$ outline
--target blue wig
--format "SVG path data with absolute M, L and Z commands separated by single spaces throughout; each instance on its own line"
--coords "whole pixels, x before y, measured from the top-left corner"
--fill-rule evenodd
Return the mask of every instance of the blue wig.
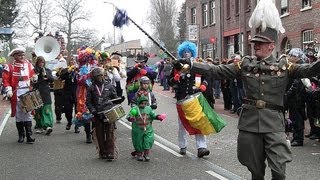
M 184 53 L 186 52 L 190 52 L 192 57 L 195 58 L 197 56 L 197 52 L 196 48 L 197 50 L 196 44 L 189 41 L 184 41 L 183 43 L 178 46 L 178 54 L 179 58 L 183 58 L 184 57 Z

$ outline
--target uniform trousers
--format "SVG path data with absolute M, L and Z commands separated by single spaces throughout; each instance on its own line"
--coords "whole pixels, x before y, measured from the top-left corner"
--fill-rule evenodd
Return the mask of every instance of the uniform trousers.
M 179 130 L 178 131 L 178 136 L 179 148 L 185 148 L 187 147 L 186 132 L 187 134 L 186 130 L 183 125 L 180 119 L 178 119 Z M 205 135 L 199 134 L 197 134 L 196 136 L 195 134 L 196 144 L 197 149 L 202 148 L 207 148 L 207 144 Z
M 237 147 L 238 159 L 241 164 L 247 167 L 251 174 L 253 180 L 257 179 L 258 180 L 264 179 L 266 165 L 265 161 L 267 159 L 268 165 L 271 169 L 272 179 L 279 180 L 285 179 L 286 163 L 292 161 L 292 155 L 289 147 L 286 140 L 286 136 L 284 132 L 264 133 L 256 133 L 244 131 L 240 130 L 238 136 Z

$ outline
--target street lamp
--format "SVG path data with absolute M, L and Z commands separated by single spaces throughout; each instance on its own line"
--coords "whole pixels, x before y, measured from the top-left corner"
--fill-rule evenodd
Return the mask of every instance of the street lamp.
M 116 40 L 115 35 L 115 26 L 113 26 L 113 49 L 115 52 L 115 38 Z M 108 2 L 106 1 L 103 3 L 109 4 L 113 6 L 113 15 L 115 15 L 115 11 L 116 7 L 112 2 Z

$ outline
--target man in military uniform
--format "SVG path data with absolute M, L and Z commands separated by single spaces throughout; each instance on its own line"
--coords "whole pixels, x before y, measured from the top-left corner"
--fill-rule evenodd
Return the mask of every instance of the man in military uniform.
M 201 74 L 205 76 L 212 76 L 220 79 L 241 77 L 243 81 L 246 94 L 246 99 L 243 100 L 242 111 L 240 115 L 238 126 L 239 131 L 237 145 L 238 160 L 242 164 L 246 166 L 251 173 L 253 179 L 264 179 L 266 165 L 265 160 L 267 160 L 268 164 L 271 169 L 272 179 L 285 179 L 286 163 L 292 161 L 292 155 L 286 140 L 283 111 L 283 98 L 288 82 L 289 78 L 295 79 L 298 78 L 312 77 L 319 74 L 320 60 L 310 64 L 293 64 L 287 61 L 287 57 L 283 56 L 278 60 L 272 55 L 278 35 L 278 30 L 285 32 L 281 24 L 275 29 L 268 27 L 260 28 L 256 29 L 256 33 L 251 40 L 254 45 L 254 53 L 256 57 L 246 56 L 240 61 L 225 65 L 206 65 L 186 60 L 175 67 L 180 68 L 185 71 L 189 69 L 187 65 L 182 63 L 188 63 L 191 68 L 191 72 Z M 277 19 L 271 22 L 281 22 L 279 15 Z M 273 5 L 267 6 L 263 4 L 267 8 L 277 8 Z M 259 27 L 262 23 L 257 24 L 250 27 Z

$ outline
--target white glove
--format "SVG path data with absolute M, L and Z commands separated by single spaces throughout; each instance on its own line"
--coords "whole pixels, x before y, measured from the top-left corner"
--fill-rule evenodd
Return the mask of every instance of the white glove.
M 312 86 L 311 82 L 309 78 L 302 78 L 301 80 L 304 85 L 306 88 L 310 88 L 311 90 Z
M 11 86 L 7 86 L 9 87 L 6 87 L 5 93 L 6 91 L 6 96 L 9 98 L 11 98 L 13 95 L 12 87 Z
M 32 82 L 35 83 L 38 81 L 38 76 L 36 74 L 32 76 L 31 79 Z

